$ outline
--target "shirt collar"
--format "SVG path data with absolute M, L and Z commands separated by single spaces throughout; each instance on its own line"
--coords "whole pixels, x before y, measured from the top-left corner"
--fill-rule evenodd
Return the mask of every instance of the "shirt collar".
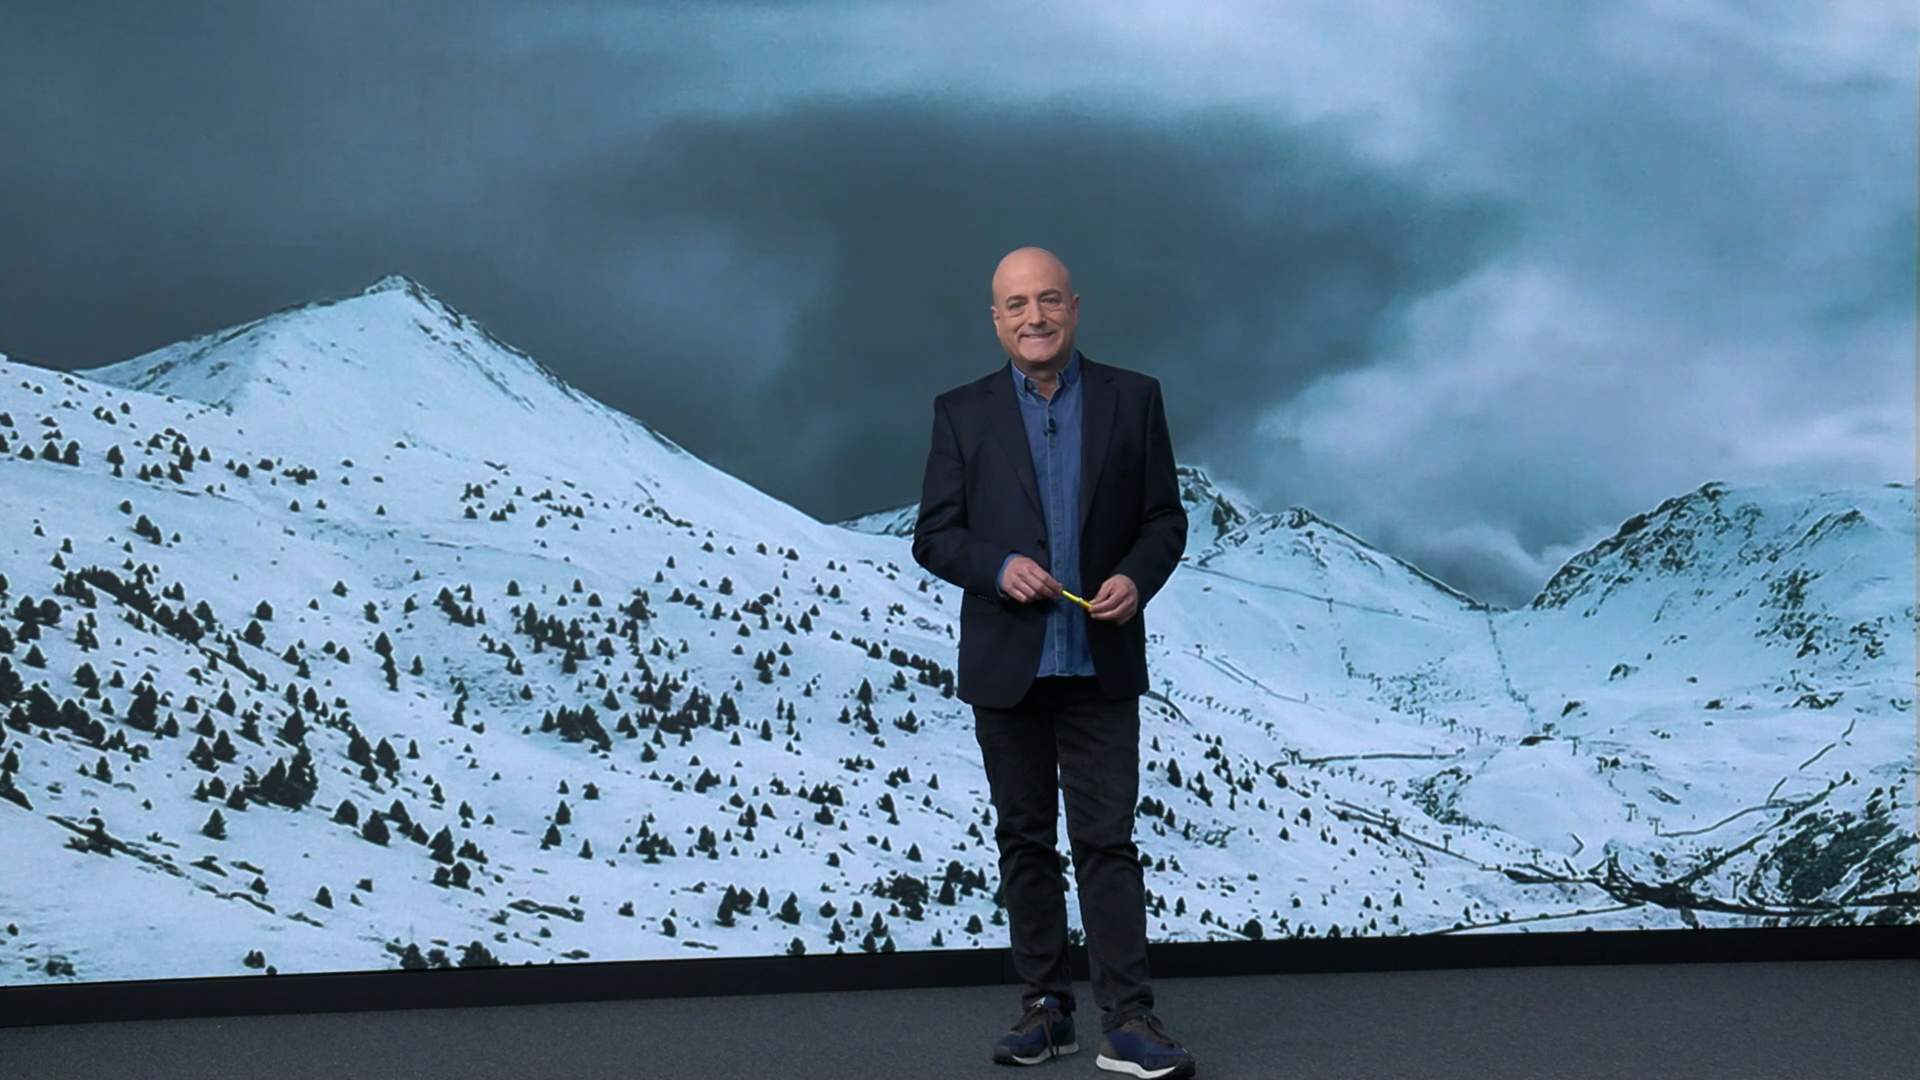
M 1080 354 L 1076 345 L 1067 363 L 1062 369 L 1059 376 L 1061 390 L 1073 386 L 1079 377 L 1080 367 Z M 1029 377 L 1024 374 L 1010 358 L 1009 367 L 1017 390 L 1023 390 L 1037 395 L 1037 390 Z

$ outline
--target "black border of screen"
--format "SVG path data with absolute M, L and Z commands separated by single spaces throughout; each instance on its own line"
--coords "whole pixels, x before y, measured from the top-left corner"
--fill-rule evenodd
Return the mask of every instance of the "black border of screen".
M 421 1008 L 542 1004 L 629 999 L 1017 984 L 1006 948 L 989 948 L 531 964 L 413 971 L 399 969 L 0 986 L 0 1027 L 90 1022 Z M 1255 941 L 1157 942 L 1149 944 L 1149 967 L 1155 977 L 1383 971 L 1514 966 L 1920 958 L 1920 923 L 1862 926 L 1447 934 Z M 1087 980 L 1086 948 L 1077 944 L 1069 950 L 1076 980 Z

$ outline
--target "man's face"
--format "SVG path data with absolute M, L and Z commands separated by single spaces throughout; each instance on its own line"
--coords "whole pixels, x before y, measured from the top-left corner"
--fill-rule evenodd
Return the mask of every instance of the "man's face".
M 1024 369 L 1049 368 L 1058 372 L 1070 357 L 1077 316 L 1078 296 L 1072 294 L 1064 268 L 1049 260 L 1037 259 L 1015 261 L 1002 267 L 995 281 L 996 302 L 991 310 L 997 334 L 1004 350 Z

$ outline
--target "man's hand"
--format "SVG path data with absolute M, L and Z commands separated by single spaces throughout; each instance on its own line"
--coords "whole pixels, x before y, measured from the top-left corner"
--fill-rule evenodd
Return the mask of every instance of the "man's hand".
M 1032 559 L 1024 555 L 1016 555 L 1005 565 L 999 587 L 1012 598 L 1024 603 L 1032 600 L 1059 596 L 1062 589 L 1060 583 Z
M 1089 616 L 1093 618 L 1124 623 L 1136 613 L 1138 599 L 1138 588 L 1130 578 L 1123 574 L 1115 574 L 1104 581 L 1096 595 L 1090 598 Z

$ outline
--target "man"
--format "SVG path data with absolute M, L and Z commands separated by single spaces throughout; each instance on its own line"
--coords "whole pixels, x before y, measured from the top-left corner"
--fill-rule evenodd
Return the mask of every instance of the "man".
M 1009 364 L 938 396 L 912 553 L 920 566 L 962 589 L 957 694 L 970 705 L 996 817 L 995 836 L 1015 970 L 1024 982 L 1024 1014 L 994 1048 L 997 1063 L 1033 1065 L 1076 1049 L 1064 889 L 1057 847 L 1056 808 L 1062 790 L 1088 953 L 1093 998 L 1102 1011 L 1099 1067 L 1146 1078 L 1193 1076 L 1195 1060 L 1165 1031 L 1153 1010 L 1146 951 L 1143 875 L 1132 833 L 1138 790 L 1139 695 L 1148 688 L 1143 609 L 1171 575 L 1184 549 L 1186 529 L 1159 385 L 1152 377 L 1092 361 L 1074 347 L 1078 306 L 1065 265 L 1044 249 L 1025 247 L 1006 254 L 993 275 L 990 314 Z

